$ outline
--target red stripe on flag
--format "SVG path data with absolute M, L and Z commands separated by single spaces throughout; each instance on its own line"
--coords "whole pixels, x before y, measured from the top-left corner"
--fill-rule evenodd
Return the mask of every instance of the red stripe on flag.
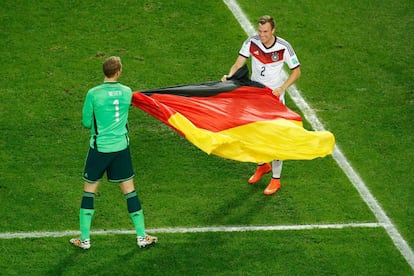
M 147 96 L 140 93 L 134 93 L 132 104 L 150 114 L 165 123 L 171 126 L 168 122 L 168 118 L 176 112 L 180 113 L 193 123 L 196 127 L 216 132 L 258 121 L 274 120 L 280 118 L 302 122 L 301 116 L 289 109 L 280 102 L 278 97 L 274 96 L 270 88 L 260 88 L 243 86 L 229 92 L 224 92 L 214 96 L 206 97 L 185 97 L 168 94 L 154 94 Z

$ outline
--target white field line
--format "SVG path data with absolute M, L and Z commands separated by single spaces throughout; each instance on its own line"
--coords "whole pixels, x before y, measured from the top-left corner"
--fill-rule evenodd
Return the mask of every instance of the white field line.
M 362 198 L 374 214 L 377 219 L 384 228 L 393 242 L 412 268 L 414 271 L 414 255 L 413 251 L 382 208 L 359 175 L 352 166 L 338 146 L 337 144 L 334 150 L 332 156 L 338 165 L 345 173 Z M 294 84 L 288 90 L 289 95 L 298 107 L 303 113 L 305 118 L 311 125 L 314 130 L 325 130 L 324 126 L 317 117 L 315 112 L 301 95 L 301 93 Z M 240 24 L 241 26 L 248 35 L 252 35 L 256 33 L 252 25 L 238 4 L 236 0 L 223 0 Z
M 258 226 L 221 226 L 207 227 L 185 228 L 162 228 L 146 229 L 147 232 L 152 234 L 159 233 L 190 233 L 213 232 L 237 232 L 260 231 L 276 231 L 299 230 L 326 229 L 339 229 L 356 227 L 357 228 L 370 228 L 385 227 L 379 223 L 350 223 L 348 224 L 320 224 L 304 225 Z M 19 238 L 23 239 L 28 238 L 45 238 L 54 237 L 75 236 L 79 236 L 79 231 L 74 231 L 66 230 L 68 231 L 46 232 L 26 232 L 0 233 L 0 239 L 14 239 Z M 136 234 L 135 230 L 128 230 L 92 230 L 90 234 L 94 235 L 126 234 Z

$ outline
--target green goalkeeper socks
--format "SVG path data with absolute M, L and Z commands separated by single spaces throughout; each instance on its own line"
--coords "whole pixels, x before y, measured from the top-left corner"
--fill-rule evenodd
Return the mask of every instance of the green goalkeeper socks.
M 94 213 L 94 200 L 95 194 L 93 193 L 84 192 L 83 194 L 80 211 L 79 215 L 80 223 L 81 241 L 83 241 L 87 239 L 90 239 L 90 234 L 91 224 Z
M 133 192 L 126 194 L 125 197 L 127 204 L 128 211 L 134 225 L 137 235 L 138 236 L 145 237 L 145 227 L 143 210 L 142 210 L 140 202 L 137 194 L 135 190 Z
M 95 194 L 91 193 L 84 192 L 81 205 L 79 217 L 80 219 L 80 229 L 81 235 L 80 239 L 83 241 L 90 238 L 90 234 L 91 224 L 94 213 L 94 200 Z M 140 204 L 139 200 L 135 191 L 124 196 L 127 201 L 128 211 L 135 228 L 137 236 L 145 237 L 145 223 L 143 211 Z
M 143 210 L 142 209 L 140 210 L 129 214 L 133 222 L 136 232 L 137 236 L 145 237 L 145 226 Z
M 92 209 L 85 209 L 81 208 L 80 211 L 80 226 L 81 238 L 80 236 L 81 241 L 83 241 L 87 239 L 90 239 L 90 232 L 92 219 L 94 212 L 94 210 Z

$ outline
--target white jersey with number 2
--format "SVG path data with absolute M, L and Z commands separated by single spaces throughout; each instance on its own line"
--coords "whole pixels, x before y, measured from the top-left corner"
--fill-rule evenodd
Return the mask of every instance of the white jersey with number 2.
M 239 52 L 240 55 L 247 58 L 252 57 L 252 74 L 251 79 L 261 83 L 273 89 L 281 86 L 284 81 L 282 72 L 285 62 L 290 69 L 298 67 L 300 63 L 291 45 L 285 40 L 279 37 L 276 37 L 275 43 L 267 49 L 260 40 L 258 35 L 255 35 L 248 38 L 243 44 Z

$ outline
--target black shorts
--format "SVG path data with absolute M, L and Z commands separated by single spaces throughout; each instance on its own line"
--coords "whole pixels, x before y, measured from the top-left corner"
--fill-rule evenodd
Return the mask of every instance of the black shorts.
M 101 180 L 106 171 L 108 181 L 117 183 L 121 182 L 126 181 L 134 177 L 134 172 L 132 166 L 130 151 L 129 147 L 125 148 L 127 149 L 117 152 L 107 153 L 103 153 L 96 150 L 92 148 L 89 149 L 85 164 L 83 176 L 83 180 L 90 183 L 94 183 Z

